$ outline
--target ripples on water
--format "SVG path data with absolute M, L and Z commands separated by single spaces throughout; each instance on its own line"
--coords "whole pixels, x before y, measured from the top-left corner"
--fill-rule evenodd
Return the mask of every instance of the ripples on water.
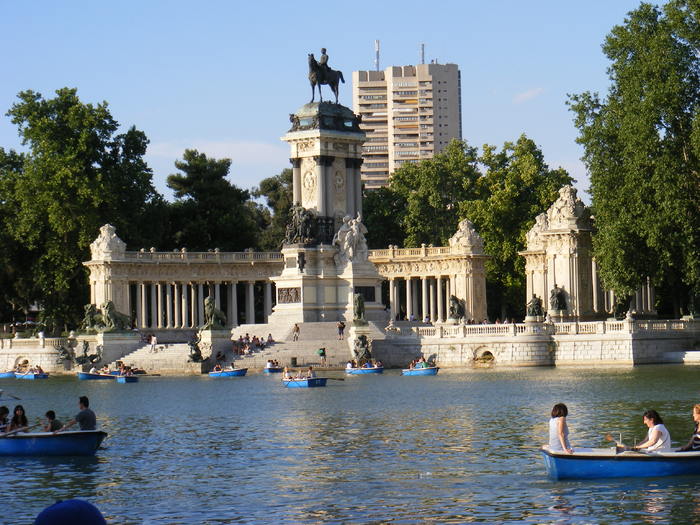
M 685 443 L 692 429 L 690 409 L 699 399 L 694 367 L 662 367 L 587 369 L 442 370 L 437 377 L 400 377 L 396 372 L 331 381 L 326 389 L 285 390 L 277 378 L 258 375 L 233 379 L 185 378 L 144 378 L 140 383 L 127 385 L 53 378 L 44 382 L 3 381 L 0 387 L 20 397 L 31 418 L 53 408 L 64 421 L 76 413 L 77 396 L 87 394 L 103 428 L 111 434 L 95 459 L 35 459 L 1 458 L 3 515 L 9 524 L 29 522 L 41 509 L 59 498 L 81 497 L 94 502 L 113 523 L 228 523 L 251 522 L 327 523 L 431 522 L 624 523 L 700 523 L 700 478 L 625 479 L 572 482 L 550 482 L 536 448 L 546 440 L 548 415 L 554 402 L 567 402 L 573 445 L 609 446 L 603 439 L 606 432 L 622 433 L 627 444 L 646 435 L 640 417 L 645 408 L 656 408 L 662 414 L 677 444 Z

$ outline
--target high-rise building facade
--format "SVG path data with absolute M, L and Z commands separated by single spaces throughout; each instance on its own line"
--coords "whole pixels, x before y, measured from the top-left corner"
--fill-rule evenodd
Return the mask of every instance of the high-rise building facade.
M 461 139 L 461 88 L 460 73 L 457 65 L 431 63 L 412 66 L 393 66 L 381 71 L 353 71 L 353 111 L 362 117 L 361 127 L 367 136 L 363 149 L 362 179 L 367 188 L 377 188 L 387 184 L 391 173 L 406 162 L 416 163 L 439 152 L 454 138 Z

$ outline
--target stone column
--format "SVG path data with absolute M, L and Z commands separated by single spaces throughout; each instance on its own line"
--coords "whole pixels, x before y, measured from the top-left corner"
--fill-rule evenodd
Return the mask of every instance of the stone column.
M 198 314 L 197 301 L 197 283 L 190 283 L 190 322 L 189 327 L 195 328 L 198 324 L 198 319 L 197 312 Z
M 437 310 L 438 322 L 444 322 L 445 318 L 444 313 L 444 304 L 445 304 L 443 292 L 443 279 L 440 275 L 436 278 L 437 292 Z
M 157 297 L 156 295 L 157 291 L 156 289 L 157 287 L 155 283 L 151 283 L 151 323 L 148 325 L 152 328 L 154 328 L 158 325 L 157 318 Z
M 139 290 L 139 295 L 137 303 L 137 326 L 140 328 L 147 328 L 147 302 L 146 287 L 145 283 L 142 282 L 138 284 Z
M 188 313 L 187 302 L 187 293 L 188 287 L 187 283 L 181 283 L 181 309 L 182 311 L 180 328 L 185 328 L 189 325 L 187 321 L 188 319 L 187 311 Z
M 293 191 L 293 204 L 300 204 L 302 196 L 301 189 L 301 158 L 291 158 L 290 161 L 292 165 L 292 169 L 293 179 L 292 183 Z
M 254 281 L 248 281 L 246 289 L 246 324 L 255 324 L 254 296 Z
M 420 318 L 419 317 L 418 287 L 418 279 L 411 279 L 412 296 L 413 302 L 412 307 L 412 311 L 416 319 Z
M 172 284 L 168 283 L 164 286 L 166 286 L 166 328 L 171 328 L 174 326 L 173 319 L 172 288 Z
M 323 217 L 330 215 L 332 203 L 330 202 L 329 187 L 329 181 L 332 165 L 334 160 L 333 156 L 322 155 L 315 158 L 317 163 L 316 169 L 317 183 L 317 192 L 318 214 Z
M 435 283 L 435 279 L 431 277 L 430 280 L 430 288 L 429 292 L 430 298 L 430 319 L 433 323 L 437 320 L 436 309 L 436 302 Z
M 410 276 L 405 279 L 406 287 L 406 317 L 409 321 L 413 313 L 413 309 L 412 286 L 412 280 Z
M 181 327 L 182 323 L 181 322 L 181 288 L 177 282 L 173 284 L 174 311 L 173 327 L 177 328 Z
M 155 325 L 158 329 L 163 327 L 163 313 L 164 315 L 163 306 L 163 285 L 159 282 L 156 287 L 157 289 L 157 321 Z
M 426 315 L 429 315 L 429 303 L 428 282 L 428 278 L 424 276 L 421 278 L 422 294 L 421 322 L 425 319 Z
M 215 283 L 214 288 L 214 294 L 215 308 L 219 310 L 221 309 L 220 294 L 220 283 Z
M 272 296 L 271 292 L 272 290 L 272 286 L 270 281 L 265 281 L 264 302 L 264 322 L 267 323 L 269 315 L 272 311 Z
M 393 277 L 389 279 L 389 290 L 390 312 L 390 319 L 392 322 L 396 320 L 396 285 L 395 280 Z
M 203 325 L 205 320 L 204 313 L 204 283 L 198 283 L 197 288 L 197 303 L 198 321 L 197 325 Z
M 238 282 L 234 281 L 229 284 L 228 297 L 227 296 L 228 307 L 228 325 L 231 329 L 237 326 L 237 321 L 238 317 L 237 310 L 237 283 Z

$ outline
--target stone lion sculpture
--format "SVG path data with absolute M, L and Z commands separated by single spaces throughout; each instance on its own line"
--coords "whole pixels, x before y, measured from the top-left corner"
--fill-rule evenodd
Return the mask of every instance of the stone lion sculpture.
M 107 301 L 101 306 L 102 318 L 102 330 L 106 332 L 113 331 L 118 331 L 129 330 L 131 327 L 131 319 L 128 315 L 118 312 L 113 302 L 111 301 Z
M 84 307 L 84 315 L 83 319 L 81 323 L 81 329 L 86 332 L 92 332 L 96 331 L 98 327 L 102 324 L 102 316 L 97 310 L 96 306 L 93 304 L 86 304 Z
M 214 299 L 209 295 L 204 301 L 205 324 L 200 328 L 204 330 L 219 329 L 224 329 L 227 319 L 225 314 L 220 310 L 215 307 Z

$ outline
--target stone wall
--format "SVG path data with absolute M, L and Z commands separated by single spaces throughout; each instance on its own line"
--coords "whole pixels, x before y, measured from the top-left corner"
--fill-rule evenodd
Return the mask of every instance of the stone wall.
M 697 348 L 700 343 L 700 322 L 690 321 L 628 321 L 544 324 L 471 325 L 418 328 L 409 331 L 389 333 L 384 340 L 373 341 L 374 355 L 389 366 L 404 366 L 413 358 L 421 355 L 434 359 L 439 366 L 448 367 L 472 366 L 491 354 L 494 365 L 523 366 L 638 364 L 676 362 L 666 354 Z

